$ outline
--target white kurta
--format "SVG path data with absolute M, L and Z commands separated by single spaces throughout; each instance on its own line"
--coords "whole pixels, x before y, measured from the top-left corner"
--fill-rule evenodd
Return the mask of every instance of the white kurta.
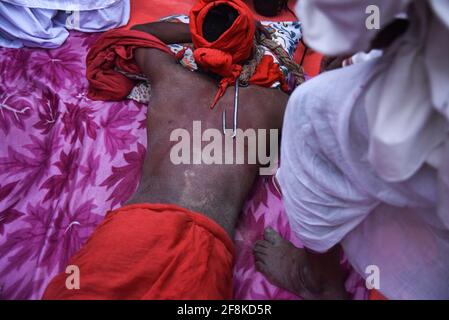
M 382 25 L 386 25 L 397 14 L 406 10 L 411 22 L 410 30 L 379 58 L 320 75 L 297 89 L 290 99 L 285 116 L 281 149 L 281 167 L 278 174 L 288 216 L 293 229 L 306 246 L 322 253 L 338 243 L 342 244 L 351 263 L 363 276 L 368 265 L 376 265 L 380 272 L 380 291 L 390 298 L 404 299 L 431 298 L 449 298 L 449 96 L 449 0 L 422 1 L 360 0 L 356 2 L 348 0 L 300 0 L 298 6 L 298 14 L 303 23 L 303 30 L 306 42 L 315 49 L 329 55 L 348 53 L 367 49 L 375 32 L 365 29 L 365 8 L 373 3 L 380 8 Z

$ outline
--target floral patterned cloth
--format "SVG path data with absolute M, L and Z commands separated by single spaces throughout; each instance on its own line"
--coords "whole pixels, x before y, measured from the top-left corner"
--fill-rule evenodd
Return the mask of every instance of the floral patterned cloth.
M 56 274 L 64 270 L 69 259 L 83 244 L 107 211 L 118 207 L 131 196 L 137 187 L 146 150 L 146 105 L 130 100 L 119 102 L 90 101 L 86 96 L 85 58 L 88 47 L 99 35 L 73 32 L 64 45 L 54 50 L 36 49 L 0 49 L 0 299 L 39 299 L 50 279 Z M 235 299 L 295 299 L 299 298 L 272 285 L 255 269 L 251 249 L 255 240 L 260 239 L 266 226 L 271 226 L 278 230 L 288 239 L 293 240 L 280 198 L 269 178 L 260 178 L 244 208 L 236 236 L 237 257 L 234 274 Z M 347 283 L 355 297 L 362 298 L 366 296 L 361 278 L 353 272 Z

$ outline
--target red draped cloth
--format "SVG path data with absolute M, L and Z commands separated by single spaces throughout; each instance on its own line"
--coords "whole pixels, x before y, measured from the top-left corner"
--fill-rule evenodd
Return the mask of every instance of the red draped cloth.
M 223 77 L 219 84 L 219 88 L 211 107 L 213 107 L 224 94 L 228 86 L 233 85 L 240 74 L 242 70 L 242 64 L 251 57 L 254 51 L 255 21 L 253 14 L 248 6 L 240 0 L 199 0 L 194 6 L 190 13 L 190 28 L 194 49 L 194 56 L 196 63 L 206 70 L 219 75 Z M 208 42 L 203 36 L 203 25 L 205 17 L 211 8 L 220 4 L 224 4 L 232 7 L 238 12 L 238 16 L 230 28 L 223 33 L 218 39 L 213 42 Z M 271 56 L 264 56 L 249 81 L 250 84 L 259 85 L 269 87 L 276 81 L 280 81 L 284 89 L 286 89 L 285 79 L 283 74 Z
M 196 63 L 204 69 L 219 75 L 222 77 L 211 107 L 213 107 L 226 91 L 227 87 L 233 85 L 242 72 L 242 64 L 252 57 L 254 51 L 255 19 L 250 9 L 241 0 L 199 0 L 190 11 L 190 28 L 194 49 L 194 56 Z M 122 100 L 130 93 L 135 83 L 116 69 L 132 74 L 141 73 L 134 59 L 134 52 L 136 48 L 151 48 L 160 50 L 169 54 L 173 54 L 164 43 L 155 37 L 142 31 L 122 29 L 105 32 L 90 50 L 87 56 L 87 77 L 89 84 L 88 97 L 93 100 Z M 210 43 L 202 36 L 202 29 L 205 16 L 212 7 L 219 4 L 226 4 L 236 9 L 239 15 L 230 28 L 221 35 L 216 41 Z M 249 81 L 250 84 L 270 87 L 275 81 L 280 81 L 283 89 L 287 90 L 287 85 L 283 74 L 271 56 L 264 56 Z
M 141 72 L 135 62 L 134 55 L 135 48 L 154 48 L 162 51 L 168 54 L 172 54 L 168 47 L 161 41 L 157 38 L 147 33 L 135 30 L 118 29 L 104 33 L 90 50 L 86 58 L 87 68 L 86 74 L 89 84 L 88 97 L 93 100 L 122 100 L 129 94 L 135 84 L 135 82 L 116 70 L 117 68 L 121 70 L 133 74 L 137 74 Z
M 123 207 L 109 213 L 101 224 L 96 229 L 88 241 L 68 264 L 79 267 L 79 289 L 69 289 L 66 284 L 69 275 L 63 272 L 52 279 L 42 298 L 55 300 L 66 299 L 214 299 L 232 299 L 232 285 L 234 245 L 226 232 L 217 223 L 205 216 L 174 205 L 166 204 L 136 204 Z

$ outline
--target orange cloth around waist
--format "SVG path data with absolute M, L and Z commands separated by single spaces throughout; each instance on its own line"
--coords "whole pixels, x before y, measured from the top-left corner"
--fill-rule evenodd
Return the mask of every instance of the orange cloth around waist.
M 97 228 L 87 242 L 68 264 L 79 267 L 80 289 L 67 289 L 66 280 L 70 275 L 63 272 L 55 277 L 48 286 L 44 294 L 43 299 L 232 299 L 232 278 L 234 251 L 234 244 L 225 231 L 216 223 L 207 217 L 174 205 L 160 204 L 137 204 L 125 206 L 109 213 Z
M 386 297 L 381 294 L 378 290 L 372 289 L 371 291 L 370 289 L 368 296 L 368 300 L 389 300 Z

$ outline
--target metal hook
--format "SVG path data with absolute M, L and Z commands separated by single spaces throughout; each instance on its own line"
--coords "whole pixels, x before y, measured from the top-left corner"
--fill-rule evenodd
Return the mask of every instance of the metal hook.
M 232 138 L 235 138 L 237 133 L 238 113 L 238 107 L 239 87 L 239 80 L 237 77 L 235 84 L 235 94 L 234 101 L 233 122 L 233 131 Z M 222 116 L 222 120 L 223 134 L 226 135 L 226 107 L 223 108 Z

